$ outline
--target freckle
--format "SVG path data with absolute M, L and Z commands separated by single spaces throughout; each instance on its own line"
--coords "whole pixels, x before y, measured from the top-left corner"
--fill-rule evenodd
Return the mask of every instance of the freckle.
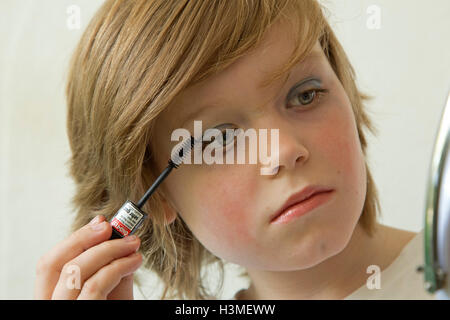
M 326 250 L 326 244 L 322 241 L 320 245 L 320 249 L 323 254 Z

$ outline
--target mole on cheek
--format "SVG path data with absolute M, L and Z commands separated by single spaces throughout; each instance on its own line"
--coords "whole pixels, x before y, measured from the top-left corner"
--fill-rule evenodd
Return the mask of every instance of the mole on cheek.
M 320 249 L 322 254 L 326 252 L 326 245 L 324 241 L 323 240 L 320 244 Z

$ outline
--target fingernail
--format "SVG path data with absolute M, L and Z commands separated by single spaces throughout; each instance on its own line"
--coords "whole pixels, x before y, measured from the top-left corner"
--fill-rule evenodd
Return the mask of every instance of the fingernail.
M 131 242 L 136 240 L 138 238 L 134 235 L 131 235 L 124 237 L 124 240 L 128 242 Z
M 105 221 L 104 222 L 97 224 L 95 224 L 91 226 L 92 230 L 97 231 L 103 230 L 106 226 Z
M 98 223 L 100 219 L 100 216 L 98 215 L 92 219 L 89 223 L 89 225 L 94 225 Z

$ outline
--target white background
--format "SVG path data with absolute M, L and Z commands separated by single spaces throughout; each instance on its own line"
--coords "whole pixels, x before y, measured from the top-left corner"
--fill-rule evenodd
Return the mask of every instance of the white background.
M 0 0 L 0 219 L 0 299 L 32 299 L 33 295 L 35 265 L 39 257 L 66 236 L 73 217 L 69 202 L 74 189 L 68 174 L 69 147 L 65 128 L 66 110 L 64 91 L 68 59 L 88 21 L 102 1 L 95 0 Z M 323 1 L 331 12 L 330 21 L 356 69 L 360 88 L 377 98 L 369 104 L 369 111 L 381 134 L 376 138 L 369 135 L 369 162 L 380 193 L 384 224 L 416 232 L 423 228 L 425 196 L 430 161 L 436 134 L 449 86 L 450 64 L 449 56 L 450 48 L 450 2 L 446 0 L 422 1 L 418 0 L 372 1 L 350 0 Z M 70 30 L 67 26 L 67 9 L 72 4 L 81 8 L 81 29 Z M 230 268 L 227 274 L 223 297 L 228 298 L 243 285 Z M 377 5 L 381 11 L 381 29 L 369 29 L 367 23 L 373 14 L 366 11 L 372 5 Z M 149 281 L 151 286 L 156 288 L 155 279 Z

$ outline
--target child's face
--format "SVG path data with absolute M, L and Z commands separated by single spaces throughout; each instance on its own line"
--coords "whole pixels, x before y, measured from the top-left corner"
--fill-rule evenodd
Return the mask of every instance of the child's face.
M 272 71 L 286 61 L 293 48 L 292 35 L 286 27 L 275 25 L 266 38 L 262 47 L 239 60 L 224 71 L 195 86 L 189 88 L 174 101 L 172 111 L 162 113 L 156 125 L 155 154 L 159 172 L 165 168 L 173 148 L 179 141 L 171 141 L 171 131 L 182 127 L 188 129 L 193 137 L 193 120 L 201 120 L 203 130 L 219 126 L 220 131 L 226 128 L 259 129 L 279 129 L 279 171 L 272 175 L 260 175 L 260 168 L 267 165 L 249 163 L 247 155 L 246 164 L 182 164 L 178 169 L 174 169 L 161 186 L 168 194 L 168 212 L 179 214 L 199 241 L 216 256 L 249 268 L 285 271 L 310 267 L 340 252 L 347 244 L 361 214 L 366 194 L 366 174 L 363 156 L 349 99 L 318 43 L 309 58 L 292 69 L 283 87 L 283 78 L 267 89 L 258 89 L 258 84 Z M 282 206 L 288 197 L 313 183 L 334 188 L 334 195 L 332 199 L 308 214 L 285 224 L 270 224 L 270 216 Z M 313 88 L 322 88 L 330 90 L 310 105 L 301 105 L 300 93 Z M 298 82 L 310 77 L 320 80 L 323 84 L 318 87 L 315 81 L 309 82 L 299 88 L 295 99 L 290 99 L 291 108 L 286 107 L 286 95 Z M 197 110 L 202 105 L 208 105 L 204 111 L 187 121 L 186 115 Z M 270 153 L 270 133 L 268 149 Z

